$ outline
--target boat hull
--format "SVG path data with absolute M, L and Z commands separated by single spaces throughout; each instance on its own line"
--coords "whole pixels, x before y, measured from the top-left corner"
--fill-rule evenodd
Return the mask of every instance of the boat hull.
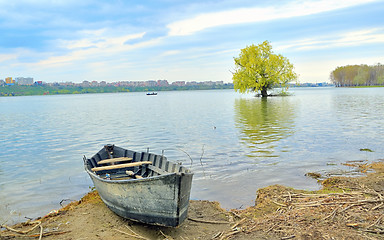
M 189 203 L 192 178 L 193 174 L 189 172 L 172 172 L 154 176 L 146 177 L 140 179 L 112 180 L 104 178 L 92 171 L 90 167 L 86 165 L 86 170 L 90 176 L 93 182 L 95 187 L 104 203 L 114 212 L 118 215 L 125 218 L 149 224 L 175 227 L 181 224 L 187 216 Z M 172 169 L 171 165 L 165 160 L 162 165 L 167 165 L 168 169 Z M 150 160 L 150 154 L 144 153 L 138 153 L 148 155 Z M 173 169 L 177 169 L 175 166 Z M 142 156 L 140 159 L 143 160 Z

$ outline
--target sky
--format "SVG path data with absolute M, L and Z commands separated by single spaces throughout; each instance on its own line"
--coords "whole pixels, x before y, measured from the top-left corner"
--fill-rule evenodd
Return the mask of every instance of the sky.
M 329 82 L 329 73 L 338 66 L 353 64 L 365 64 L 372 65 L 384 62 L 384 0 L 304 0 L 294 1 L 276 0 L 272 1 L 258 0 L 207 0 L 201 1 L 185 0 L 118 0 L 103 1 L 87 0 L 0 0 L 0 80 L 9 77 L 33 77 L 35 81 L 60 82 L 104 81 L 108 82 L 125 81 L 140 81 L 165 79 L 170 82 L 179 81 L 217 81 L 232 82 L 232 73 L 235 67 L 233 58 L 239 56 L 240 49 L 253 44 L 257 45 L 266 40 L 270 42 L 274 52 L 288 58 L 294 66 L 300 82 Z

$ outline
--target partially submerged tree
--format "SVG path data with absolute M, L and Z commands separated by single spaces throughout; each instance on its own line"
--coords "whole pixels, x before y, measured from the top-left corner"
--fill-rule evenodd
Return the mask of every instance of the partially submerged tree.
M 268 41 L 264 41 L 263 43 L 256 46 L 252 44 L 241 50 L 240 56 L 234 59 L 236 68 L 233 74 L 233 81 L 235 90 L 241 93 L 252 91 L 261 91 L 261 97 L 268 97 L 267 90 L 276 86 L 286 87 L 288 83 L 297 79 L 297 75 L 293 70 L 294 68 L 287 58 L 284 57 L 280 54 L 273 54 L 272 47 Z

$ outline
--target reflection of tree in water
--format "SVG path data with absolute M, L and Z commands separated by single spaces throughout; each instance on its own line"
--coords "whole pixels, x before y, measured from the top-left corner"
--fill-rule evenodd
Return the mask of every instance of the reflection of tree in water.
M 294 109 L 291 102 L 286 98 L 275 98 L 271 99 L 263 98 L 255 98 L 253 99 L 236 99 L 235 102 L 236 122 L 236 126 L 240 129 L 242 134 L 241 138 L 241 142 L 251 149 L 250 153 L 248 153 L 251 157 L 255 156 L 262 157 L 278 157 L 274 151 L 277 142 L 289 136 L 293 133 L 294 119 Z

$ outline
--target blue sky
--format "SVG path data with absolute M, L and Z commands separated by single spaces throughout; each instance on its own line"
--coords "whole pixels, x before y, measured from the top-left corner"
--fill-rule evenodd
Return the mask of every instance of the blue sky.
M 114 81 L 132 80 L 130 81 L 166 79 L 170 82 L 182 80 L 189 81 L 217 81 L 232 82 L 233 58 L 239 55 L 240 49 L 252 44 L 258 44 L 266 40 L 270 41 L 275 53 L 279 53 L 286 57 L 293 63 L 300 82 L 320 82 L 329 81 L 329 73 L 338 66 L 353 64 L 366 64 L 371 65 L 384 62 L 384 1 L 366 0 L 309 0 L 291 1 L 277 0 L 273 1 L 245 0 L 230 1 L 222 0 L 187 1 L 167 0 L 116 1 L 68 0 L 20 0 L 16 1 L 0 0 L 0 79 L 7 77 L 32 77 L 36 80 L 51 82 Z

